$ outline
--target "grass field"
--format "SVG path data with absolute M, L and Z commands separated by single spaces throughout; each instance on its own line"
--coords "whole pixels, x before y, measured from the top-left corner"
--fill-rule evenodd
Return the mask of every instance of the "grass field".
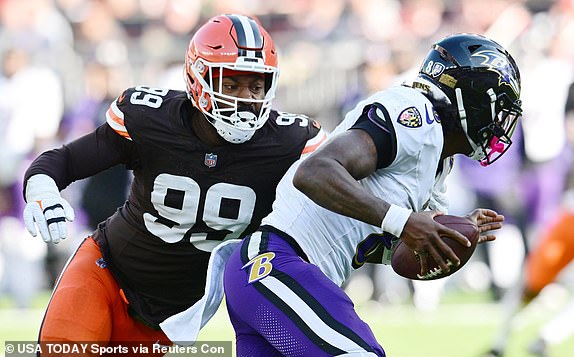
M 441 305 L 435 310 L 422 313 L 409 304 L 387 305 L 370 302 L 358 304 L 357 309 L 362 318 L 369 323 L 378 339 L 385 349 L 389 357 L 477 357 L 486 349 L 496 330 L 502 315 L 499 305 L 487 302 L 485 298 L 475 297 L 446 296 Z M 16 341 L 35 340 L 47 296 L 40 297 L 32 310 L 17 310 L 11 307 L 9 303 L 0 299 L 0 340 L 5 341 Z M 528 344 L 535 335 L 539 326 L 556 311 L 557 306 L 535 306 L 518 317 L 506 357 L 528 357 L 526 350 Z M 223 306 L 213 319 L 200 334 L 200 341 L 219 341 L 232 340 L 233 332 Z M 574 357 L 574 337 L 550 349 L 550 357 Z M 0 350 L 4 356 L 4 346 Z

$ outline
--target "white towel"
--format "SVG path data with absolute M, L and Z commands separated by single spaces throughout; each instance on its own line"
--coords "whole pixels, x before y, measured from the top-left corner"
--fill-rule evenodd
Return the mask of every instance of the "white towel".
M 223 299 L 224 293 L 223 280 L 223 276 L 225 265 L 234 250 L 238 247 L 242 240 L 238 239 L 225 241 L 217 246 L 212 252 L 208 265 L 205 290 L 204 296 L 192 306 L 186 310 L 169 317 L 160 324 L 161 328 L 171 341 L 179 345 L 192 345 L 196 342 L 200 329 L 211 319 L 218 309 Z

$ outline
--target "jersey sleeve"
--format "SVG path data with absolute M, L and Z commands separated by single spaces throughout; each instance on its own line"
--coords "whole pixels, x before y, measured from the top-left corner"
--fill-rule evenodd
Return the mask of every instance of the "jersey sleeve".
M 126 139 L 131 141 L 132 139 L 126 127 L 125 122 L 125 117 L 124 113 L 125 109 L 125 97 L 130 93 L 128 93 L 131 89 L 125 91 L 117 98 L 111 103 L 106 113 L 106 121 L 109 126 L 118 134 Z
M 327 140 L 327 133 L 321 126 L 319 122 L 312 120 L 309 125 L 310 127 L 310 139 L 306 143 L 302 151 L 301 156 L 303 158 L 311 154 Z
M 381 103 L 373 103 L 365 107 L 361 115 L 350 129 L 361 129 L 367 132 L 372 138 L 377 150 L 377 169 L 385 167 L 391 164 L 396 156 L 397 149 L 396 136 L 388 111 Z
M 52 177 L 61 191 L 74 181 L 89 177 L 101 171 L 119 164 L 125 164 L 127 168 L 135 168 L 137 161 L 136 149 L 133 143 L 124 139 L 116 134 L 109 125 L 103 124 L 92 132 L 61 147 L 43 153 L 35 159 L 27 170 L 24 177 L 24 187 L 30 176 L 37 174 L 45 174 Z

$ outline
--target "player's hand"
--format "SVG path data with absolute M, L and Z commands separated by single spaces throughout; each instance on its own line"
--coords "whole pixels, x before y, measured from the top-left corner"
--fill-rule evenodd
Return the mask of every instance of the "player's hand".
M 432 217 L 443 214 L 437 211 L 426 211 L 422 212 L 413 212 L 407 222 L 400 237 L 406 245 L 414 251 L 418 258 L 421 268 L 421 276 L 429 269 L 428 258 L 432 257 L 445 273 L 450 271 L 449 261 L 454 266 L 460 265 L 460 260 L 449 246 L 445 243 L 441 237 L 447 237 L 456 241 L 465 246 L 470 246 L 470 241 L 462 234 L 435 221 Z
M 23 212 L 23 217 L 26 228 L 32 236 L 37 236 L 39 230 L 42 239 L 47 243 L 58 243 L 67 237 L 67 232 L 66 221 L 74 221 L 74 210 L 66 200 L 61 197 L 56 185 L 52 179 L 46 175 L 33 175 L 27 182 L 26 193 L 26 199 L 27 203 Z
M 504 220 L 504 216 L 499 214 L 495 211 L 488 209 L 477 208 L 465 216 L 478 225 L 479 233 L 479 237 L 478 244 L 484 243 L 486 242 L 495 240 L 496 236 L 491 232 L 502 228 L 502 223 Z

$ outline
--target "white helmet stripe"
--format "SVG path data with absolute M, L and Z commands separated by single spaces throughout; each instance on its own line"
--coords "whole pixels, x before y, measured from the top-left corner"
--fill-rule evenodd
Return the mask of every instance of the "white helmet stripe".
M 246 17 L 242 16 L 239 19 L 241 23 L 245 36 L 246 43 L 246 47 L 250 48 L 254 48 L 255 46 L 255 35 L 252 28 L 249 23 L 249 21 Z
M 231 15 L 228 17 L 232 20 L 237 36 L 238 46 L 241 48 L 252 49 L 261 48 L 263 44 L 262 36 L 257 25 L 254 20 L 242 15 Z

